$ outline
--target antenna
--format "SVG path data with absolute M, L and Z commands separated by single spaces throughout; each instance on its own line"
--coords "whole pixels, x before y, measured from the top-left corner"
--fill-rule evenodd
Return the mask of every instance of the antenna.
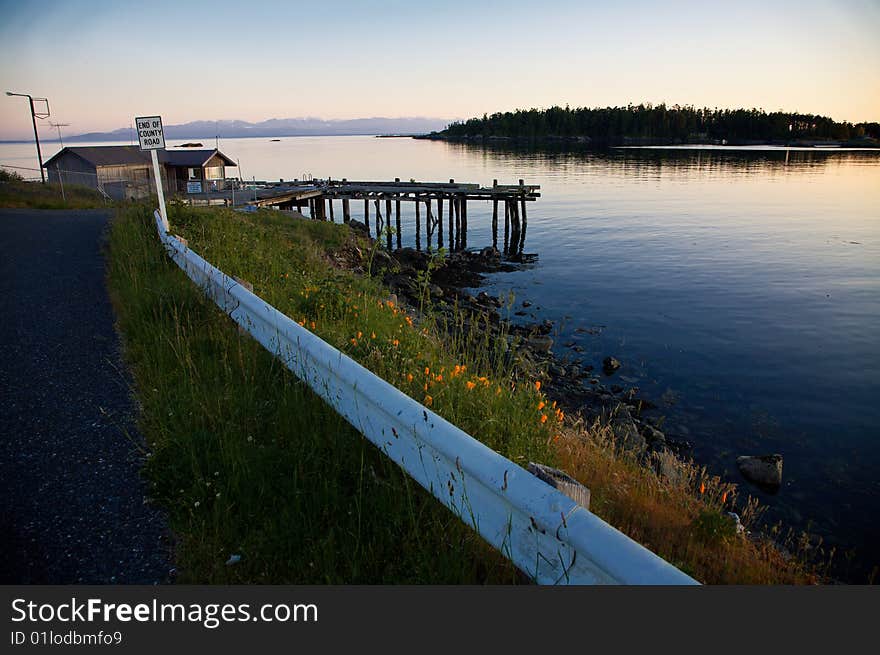
M 60 144 L 61 148 L 65 147 L 64 146 L 61 132 L 61 128 L 64 127 L 70 126 L 70 124 L 64 123 L 55 123 L 50 121 L 49 123 L 52 128 L 56 128 L 58 132 L 58 137 Z

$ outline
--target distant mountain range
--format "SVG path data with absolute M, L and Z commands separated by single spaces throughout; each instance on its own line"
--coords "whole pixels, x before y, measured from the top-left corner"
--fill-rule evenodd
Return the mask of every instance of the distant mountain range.
M 222 138 L 251 137 L 364 135 L 384 135 L 399 134 L 403 135 L 424 134 L 444 129 L 451 121 L 446 119 L 417 117 L 391 118 L 376 117 L 344 120 L 324 120 L 316 118 L 299 118 L 271 119 L 256 123 L 238 120 L 208 121 L 204 120 L 164 126 L 166 139 L 212 139 L 218 135 Z M 96 132 L 64 137 L 65 142 L 98 141 L 123 141 L 131 139 L 134 132 L 130 126 L 107 132 Z

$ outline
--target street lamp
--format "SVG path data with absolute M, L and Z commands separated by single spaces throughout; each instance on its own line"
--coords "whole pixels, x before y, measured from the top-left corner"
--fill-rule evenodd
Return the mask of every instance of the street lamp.
M 31 95 L 6 91 L 6 96 L 12 96 L 27 97 L 29 100 L 30 109 L 32 117 L 35 139 L 42 182 L 45 183 L 45 177 L 36 121 L 37 116 L 42 119 L 46 118 L 50 115 L 47 98 L 36 98 L 37 102 L 46 102 L 46 112 L 36 112 L 34 106 L 34 99 Z

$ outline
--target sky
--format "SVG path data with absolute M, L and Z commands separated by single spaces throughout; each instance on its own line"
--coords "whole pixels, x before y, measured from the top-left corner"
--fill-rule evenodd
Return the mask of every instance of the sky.
M 319 117 L 324 119 L 419 116 L 455 119 L 520 108 L 560 106 L 606 106 L 645 102 L 720 107 L 749 107 L 823 114 L 842 121 L 880 121 L 880 0 L 731 0 L 727 2 L 567 1 L 372 1 L 246 2 L 114 1 L 0 0 L 0 80 L 4 89 L 49 98 L 52 117 L 40 123 L 41 132 L 52 133 L 47 120 L 69 123 L 65 135 L 127 127 L 135 115 L 161 114 L 166 125 L 205 120 Z M 30 139 L 32 128 L 26 98 L 0 96 L 0 139 Z

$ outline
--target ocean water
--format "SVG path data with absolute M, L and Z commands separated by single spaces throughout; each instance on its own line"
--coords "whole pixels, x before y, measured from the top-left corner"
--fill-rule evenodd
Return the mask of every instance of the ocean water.
M 856 577 L 880 561 L 880 250 L 880 152 L 867 150 L 758 148 L 673 148 L 560 151 L 485 148 L 471 145 L 360 136 L 220 140 L 220 150 L 240 162 L 240 177 L 273 180 L 313 176 L 367 180 L 408 179 L 511 184 L 520 180 L 541 186 L 542 198 L 530 205 L 525 251 L 537 254 L 537 262 L 519 271 L 490 276 L 486 290 L 533 303 L 523 320 L 554 320 L 557 344 L 574 341 L 584 350 L 579 354 L 558 344 L 556 354 L 599 367 L 603 357 L 614 354 L 624 365 L 615 376 L 655 401 L 670 433 L 690 441 L 696 459 L 769 504 L 768 519 L 808 530 L 841 549 L 853 549 Z M 734 461 L 738 455 L 774 453 L 785 457 L 783 486 L 776 495 L 763 492 L 741 480 Z M 469 203 L 469 247 L 491 245 L 491 204 Z M 0 144 L 0 163 L 35 168 L 32 144 Z M 404 217 L 405 242 L 413 243 L 413 217 Z M 49 143 L 43 151 L 50 155 L 58 149 Z M 355 219 L 363 207 L 351 203 Z

